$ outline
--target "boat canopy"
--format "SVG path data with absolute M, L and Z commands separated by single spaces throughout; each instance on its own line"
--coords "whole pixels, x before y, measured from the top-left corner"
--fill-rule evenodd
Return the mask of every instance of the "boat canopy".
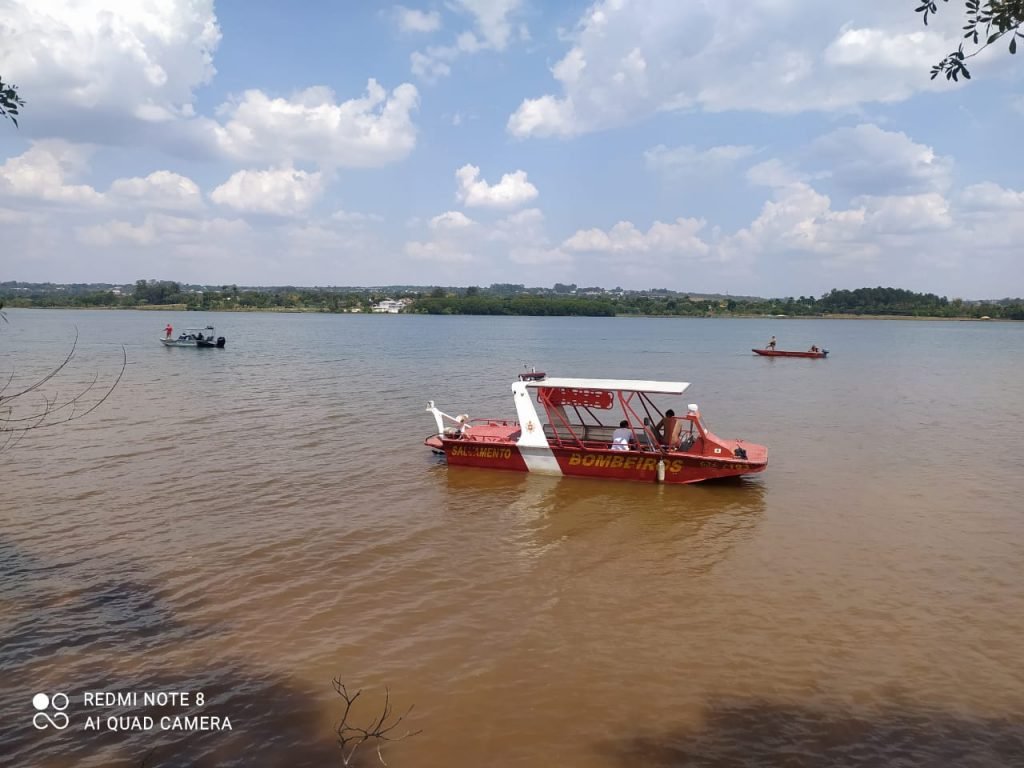
M 609 379 L 567 378 L 549 378 L 539 381 L 524 381 L 525 387 L 540 389 L 560 388 L 569 389 L 606 390 L 680 395 L 691 385 L 687 382 L 673 382 L 642 380 Z

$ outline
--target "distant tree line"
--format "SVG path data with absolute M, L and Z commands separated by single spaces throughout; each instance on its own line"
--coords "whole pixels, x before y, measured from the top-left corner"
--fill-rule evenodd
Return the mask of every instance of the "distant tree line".
M 532 288 L 510 284 L 496 284 L 489 287 L 380 289 L 276 287 L 240 289 L 237 285 L 196 288 L 170 281 L 140 280 L 116 291 L 86 286 L 39 284 L 0 283 L 0 299 L 13 307 L 91 307 L 136 308 L 151 306 L 174 306 L 192 310 L 215 311 L 273 310 L 331 312 L 370 311 L 373 305 L 386 298 L 412 300 L 405 312 L 442 315 L 611 316 L 823 316 L 834 315 L 978 318 L 1024 320 L 1024 300 L 1017 298 L 977 302 L 888 287 L 833 290 L 818 298 L 811 296 L 764 298 L 685 295 L 663 289 L 632 292 L 558 284 L 552 289 Z
M 491 296 L 475 292 L 462 295 L 450 295 L 441 297 L 429 296 L 415 301 L 412 311 L 429 314 L 553 316 L 615 316 L 617 312 L 613 301 L 605 299 L 583 298 L 556 296 Z
M 400 298 L 407 294 L 394 295 L 372 290 L 355 291 L 313 288 L 283 287 L 252 289 L 241 289 L 236 285 L 197 289 L 186 287 L 176 281 L 138 280 L 132 288 L 98 289 L 82 286 L 61 286 L 50 284 L 36 284 L 28 288 L 12 282 L 0 283 L 0 296 L 12 307 L 72 307 L 143 308 L 149 306 L 169 306 L 199 311 L 256 310 L 286 309 L 300 311 L 343 312 L 355 310 L 368 311 L 373 304 L 385 298 Z

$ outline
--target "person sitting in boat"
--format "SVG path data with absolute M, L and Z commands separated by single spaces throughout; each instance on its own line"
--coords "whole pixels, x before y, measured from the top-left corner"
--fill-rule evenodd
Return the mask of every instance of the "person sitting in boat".
M 776 347 L 776 336 L 772 335 L 766 347 L 768 349 L 774 351 Z
M 661 435 L 662 443 L 665 447 L 673 448 L 678 447 L 681 436 L 682 424 L 680 419 L 676 417 L 673 409 L 669 409 L 665 411 L 664 416 L 655 427 L 655 432 Z
M 817 353 L 821 351 L 817 345 L 812 345 L 809 351 L 812 353 Z
M 618 428 L 613 432 L 611 450 L 625 451 L 630 449 L 630 445 L 633 440 L 633 435 L 627 420 L 621 420 Z
M 200 330 L 197 335 L 197 340 L 201 341 L 204 340 L 204 336 L 202 332 Z

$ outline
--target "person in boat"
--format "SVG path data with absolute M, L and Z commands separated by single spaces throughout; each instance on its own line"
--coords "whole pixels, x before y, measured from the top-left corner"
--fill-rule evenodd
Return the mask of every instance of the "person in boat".
M 172 324 L 168 323 L 165 328 L 165 338 L 170 339 L 173 333 L 173 329 Z
M 768 349 L 774 351 L 776 347 L 776 336 L 772 335 L 766 347 Z
M 202 332 L 200 330 L 197 335 L 197 340 L 201 341 L 204 340 L 204 336 Z
M 816 345 L 812 345 L 809 351 L 812 353 L 819 353 L 820 351 L 819 347 Z
M 654 428 L 655 432 L 661 435 L 662 444 L 669 448 L 674 448 L 678 446 L 680 442 L 682 427 L 681 419 L 677 418 L 673 409 L 669 409 L 665 411 L 664 416 Z
M 618 428 L 613 432 L 611 450 L 625 451 L 630 449 L 630 445 L 633 440 L 633 435 L 627 420 L 621 420 Z

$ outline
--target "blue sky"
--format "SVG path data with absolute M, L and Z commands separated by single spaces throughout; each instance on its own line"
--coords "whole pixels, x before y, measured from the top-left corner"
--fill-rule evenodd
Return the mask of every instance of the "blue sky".
M 820 295 L 832 288 L 889 285 L 968 298 L 1024 295 L 1020 244 L 1024 232 L 1024 183 L 1016 152 L 1024 118 L 1024 68 L 1000 47 L 977 58 L 967 87 L 928 79 L 929 67 L 956 45 L 963 7 L 951 2 L 926 29 L 910 2 L 824 3 L 814 0 L 603 0 L 594 3 L 529 0 L 447 0 L 394 3 L 141 0 L 129 3 L 0 0 L 0 78 L 18 84 L 27 103 L 18 128 L 0 125 L 0 221 L 4 229 L 0 279 L 129 282 L 143 277 L 205 283 L 329 285 L 555 283 L 767 295 Z

